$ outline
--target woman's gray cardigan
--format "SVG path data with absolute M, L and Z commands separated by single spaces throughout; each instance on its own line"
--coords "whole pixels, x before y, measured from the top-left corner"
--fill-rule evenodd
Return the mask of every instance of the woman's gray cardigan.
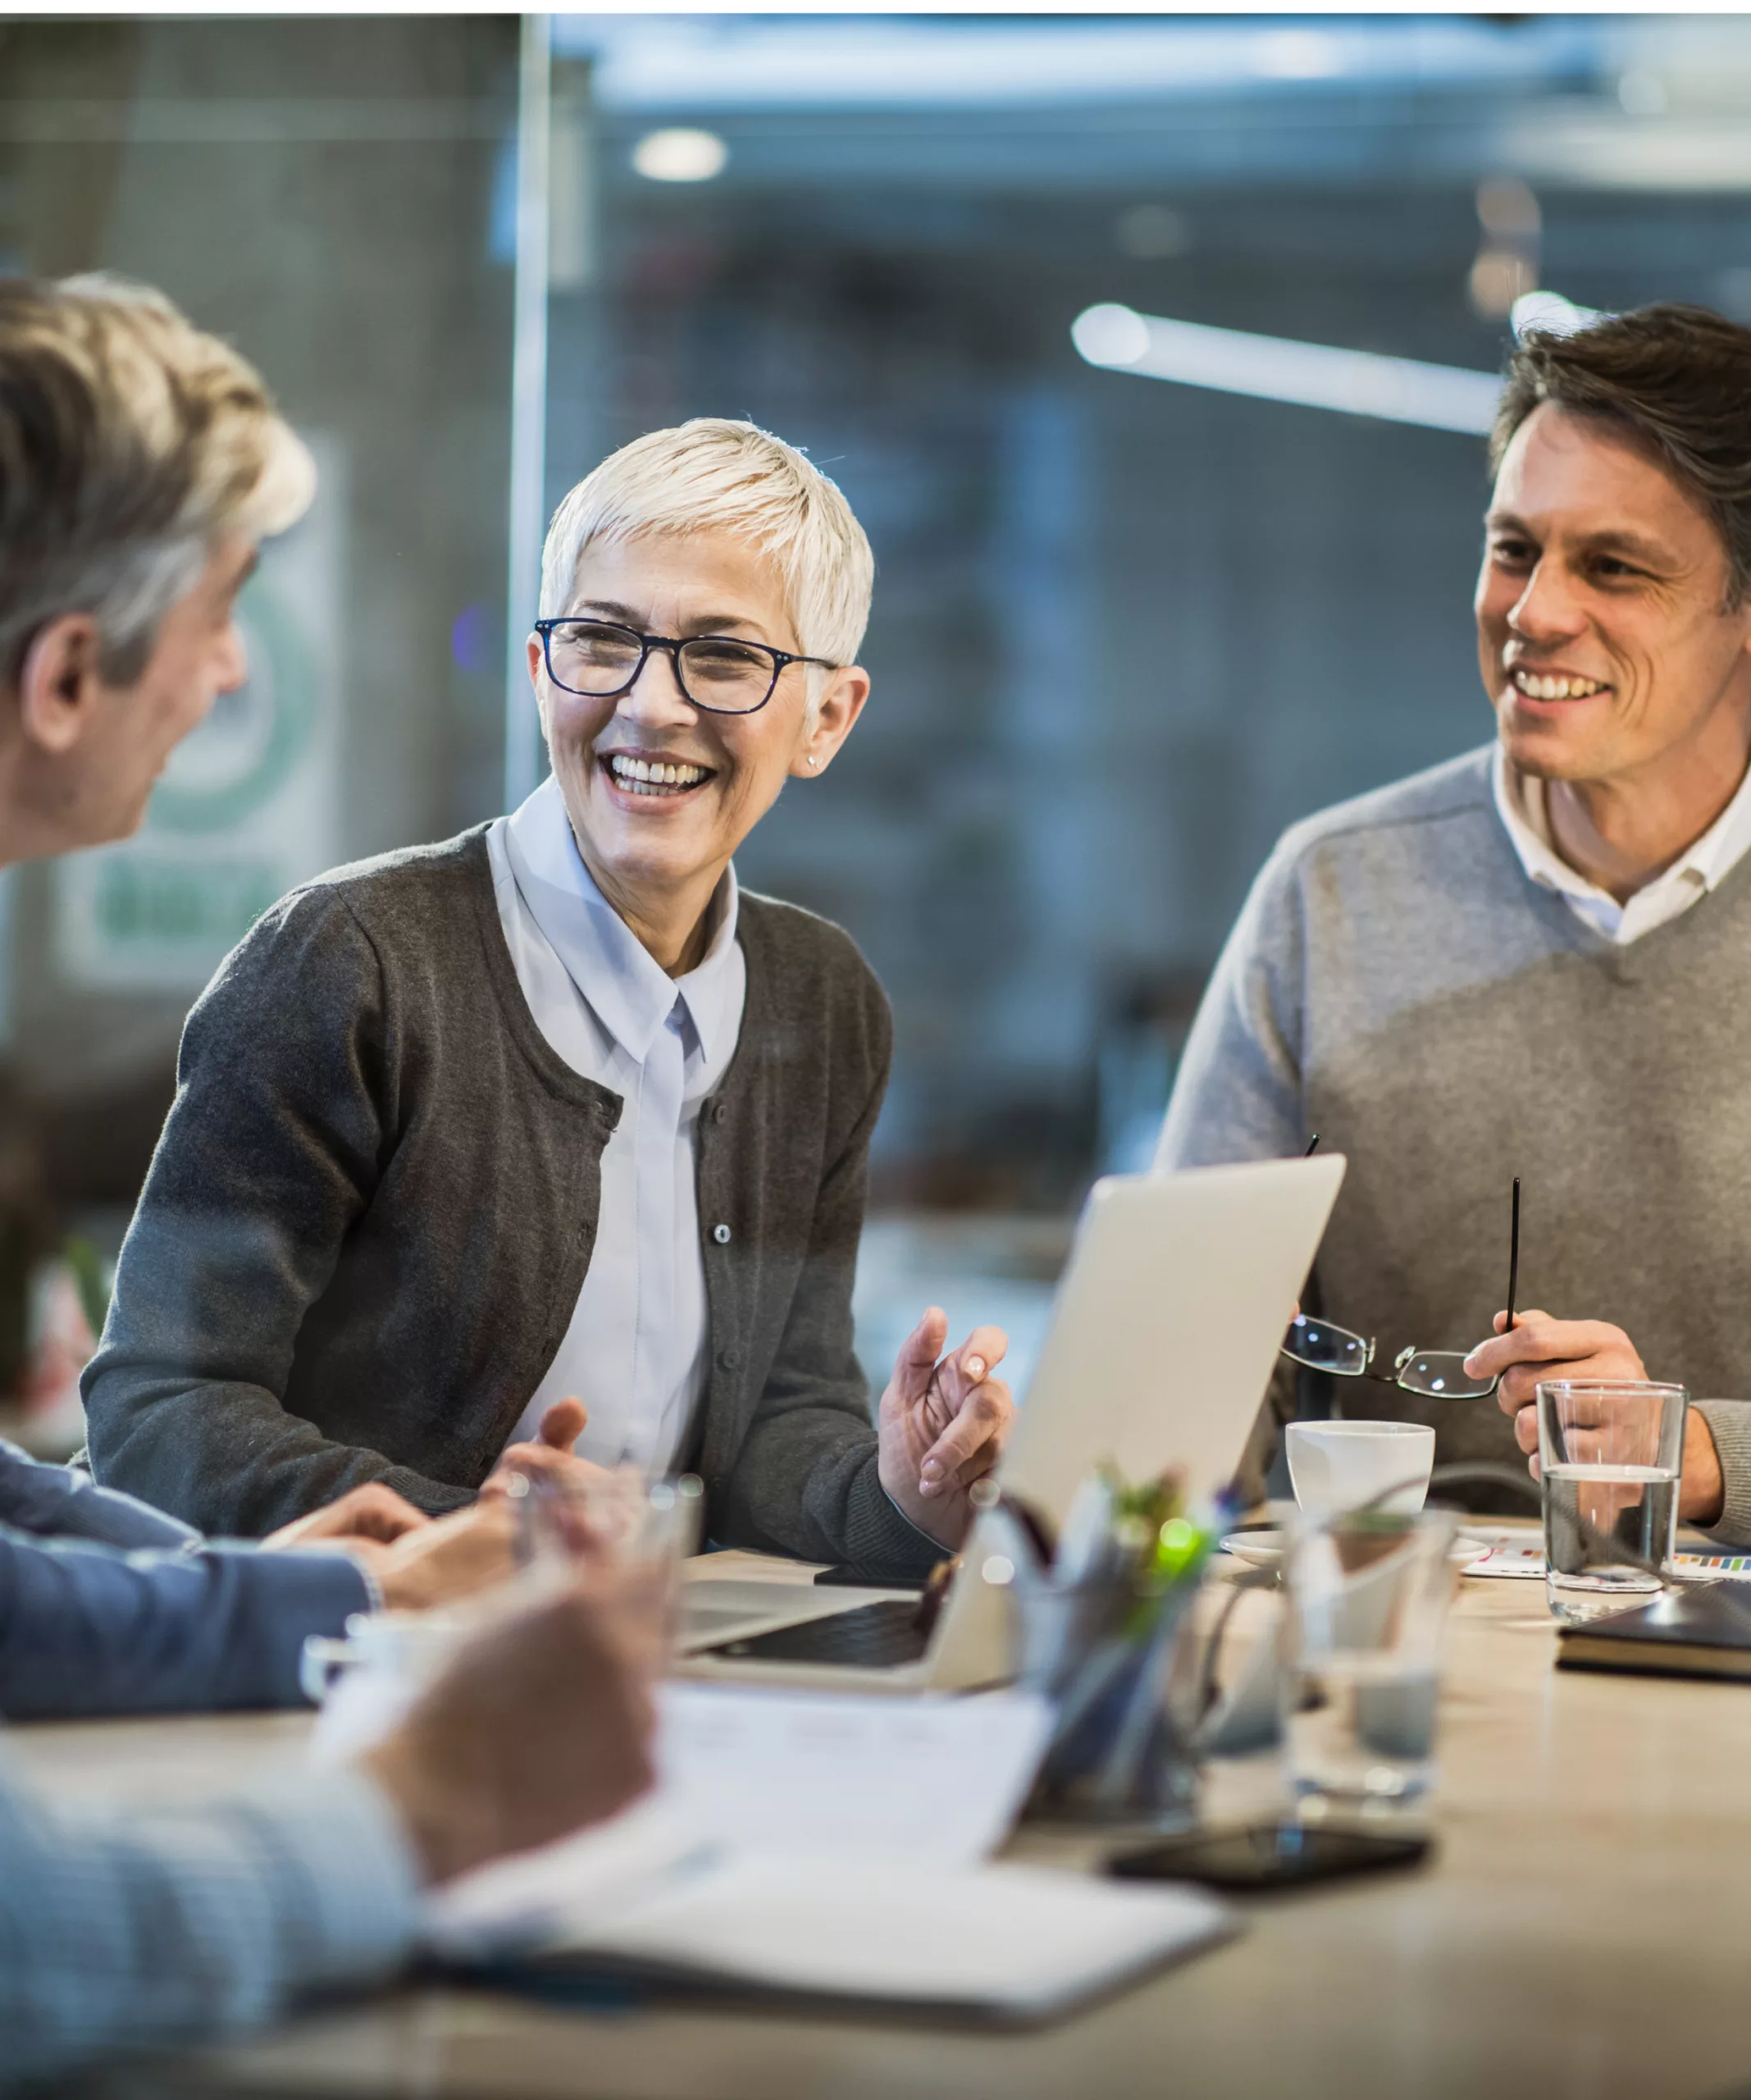
M 429 1512 L 470 1502 L 550 1363 L 573 1310 L 597 1233 L 601 1157 L 622 1101 L 567 1066 L 544 1039 L 522 996 L 500 927 L 482 827 L 449 842 L 343 868 L 282 900 L 230 956 L 188 1018 L 177 1093 L 123 1250 L 103 1341 L 83 1381 L 95 1474 L 212 1532 L 260 1535 L 364 1481 L 381 1479 Z M 743 892 L 737 933 L 747 961 L 745 1015 L 733 1061 L 697 1123 L 697 1191 L 709 1312 L 710 1371 L 687 1456 L 705 1479 L 714 1539 L 915 1575 L 939 1557 L 880 1487 L 866 1386 L 853 1354 L 850 1291 L 864 1203 L 868 1148 L 888 1075 L 891 1024 L 882 991 L 847 935 L 800 909 Z

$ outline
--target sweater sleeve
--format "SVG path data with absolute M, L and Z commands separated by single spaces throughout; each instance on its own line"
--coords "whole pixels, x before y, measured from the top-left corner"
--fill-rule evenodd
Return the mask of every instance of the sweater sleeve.
M 1167 1112 L 1155 1164 L 1164 1171 L 1252 1159 L 1292 1156 L 1305 1144 L 1302 1041 L 1304 938 L 1294 861 L 1286 842 L 1261 872 L 1201 1001 Z
M 1726 1546 L 1751 1546 L 1751 1402 L 1717 1399 L 1693 1404 L 1707 1423 L 1716 1446 L 1722 1477 L 1723 1501 L 1721 1518 L 1711 1529 L 1711 1536 Z
M 265 1552 L 242 1545 L 125 1554 L 81 1541 L 45 1541 L 0 1529 L 0 1712 L 13 1720 L 295 1705 L 300 1701 L 299 1668 L 303 1641 L 312 1634 L 340 1634 L 349 1614 L 368 1609 L 372 1600 L 364 1574 L 343 1551 Z
M 391 1806 L 368 1779 L 349 1772 L 284 1776 L 254 1790 L 180 1809 L 137 1807 L 104 1816 L 59 1815 L 33 1797 L 8 1767 L 0 1769 L 0 2034 L 6 2038 L 0 2080 L 68 2072 L 106 2051 L 201 2039 L 268 2019 L 300 1989 L 372 1984 L 399 1968 L 412 1947 L 417 1926 L 417 1888 L 413 1862 Z
M 430 1478 L 368 1448 L 334 1443 L 282 1404 L 301 1323 L 331 1277 L 344 1239 L 370 1203 L 394 1137 L 398 1107 L 381 967 L 369 939 L 339 892 L 321 886 L 294 894 L 267 914 L 224 965 L 191 1013 L 184 1034 L 175 1099 L 122 1251 L 102 1344 L 83 1378 L 90 1457 L 97 1476 L 210 1532 L 258 1536 L 367 1481 L 380 1480 L 434 1514 L 472 1501 L 470 1491 Z
M 729 1478 L 714 1499 L 714 1528 L 720 1540 L 832 1563 L 846 1563 L 901 1580 L 922 1580 L 945 1553 L 896 1508 L 881 1486 L 868 1384 L 855 1355 L 851 1296 L 866 1198 L 869 1145 L 886 1089 L 891 1053 L 891 1025 L 885 1000 L 872 981 L 869 1023 L 876 1046 L 873 1081 L 840 1149 L 823 1175 L 813 1213 L 809 1245 L 780 1347 Z
M 1198 1009 L 1167 1112 L 1155 1162 L 1158 1171 L 1293 1155 L 1306 1144 L 1301 1059 L 1304 943 L 1299 896 L 1289 849 L 1284 844 L 1261 871 L 1222 952 Z M 1296 1367 L 1279 1358 L 1248 1438 L 1234 1486 L 1247 1505 L 1264 1501 L 1268 1474 L 1285 1422 L 1295 1416 L 1298 1385 Z M 1317 1302 L 1317 1281 L 1310 1279 L 1308 1303 Z

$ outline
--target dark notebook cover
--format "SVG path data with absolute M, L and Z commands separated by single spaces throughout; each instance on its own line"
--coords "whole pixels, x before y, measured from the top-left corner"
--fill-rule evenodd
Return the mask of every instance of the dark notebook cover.
M 1562 1668 L 1616 1670 L 1644 1673 L 1751 1680 L 1751 1596 L 1744 1585 L 1725 1582 L 1667 1591 L 1646 1605 L 1560 1632 L 1557 1664 Z

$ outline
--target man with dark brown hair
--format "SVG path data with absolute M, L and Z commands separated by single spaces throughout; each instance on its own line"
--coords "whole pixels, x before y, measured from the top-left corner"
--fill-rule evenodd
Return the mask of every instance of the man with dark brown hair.
M 1260 877 L 1206 993 L 1169 1112 L 1159 1157 L 1165 1167 L 1292 1152 L 1315 1130 L 1352 1164 L 1306 1303 L 1375 1344 L 1373 1379 L 1332 1379 L 1340 1412 L 1432 1422 L 1439 1460 L 1519 1459 L 1510 1413 L 1539 1377 L 1641 1375 L 1621 1330 L 1530 1313 L 1470 1360 L 1476 1386 L 1508 1369 L 1502 1403 L 1416 1395 L 1390 1382 L 1399 1349 L 1465 1349 L 1489 1335 L 1506 1295 L 1510 1181 L 1525 1183 L 1524 1299 L 1577 1311 L 1609 1307 L 1658 1372 L 1703 1396 L 1731 1390 L 1751 1372 L 1751 1091 L 1744 1085 L 1751 971 L 1751 332 L 1700 308 L 1663 305 L 1606 319 L 1571 335 L 1534 334 L 1514 356 L 1491 446 L 1495 478 L 1475 600 L 1480 671 L 1498 731 L 1490 746 L 1293 827 Z M 1689 1425 L 1683 1514 L 1751 1540 L 1751 1440 L 1738 1405 L 1704 1399 Z

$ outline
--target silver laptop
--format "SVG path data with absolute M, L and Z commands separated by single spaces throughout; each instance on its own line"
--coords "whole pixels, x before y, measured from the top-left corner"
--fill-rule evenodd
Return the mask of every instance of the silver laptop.
M 1343 1176 L 1343 1158 L 1329 1155 L 1100 1180 L 1091 1192 L 1056 1299 L 1051 1327 L 998 1472 L 1001 1486 L 1060 1527 L 1080 1485 L 1104 1462 L 1138 1482 L 1176 1467 L 1194 1504 L 1220 1492 L 1232 1480 Z M 928 1637 L 918 1631 L 914 1599 L 874 1591 L 712 1580 L 707 1561 L 688 1585 L 682 1642 L 686 1674 L 842 1687 L 946 1690 L 996 1681 L 1009 1673 L 1007 1600 L 980 1577 L 977 1537 Z

